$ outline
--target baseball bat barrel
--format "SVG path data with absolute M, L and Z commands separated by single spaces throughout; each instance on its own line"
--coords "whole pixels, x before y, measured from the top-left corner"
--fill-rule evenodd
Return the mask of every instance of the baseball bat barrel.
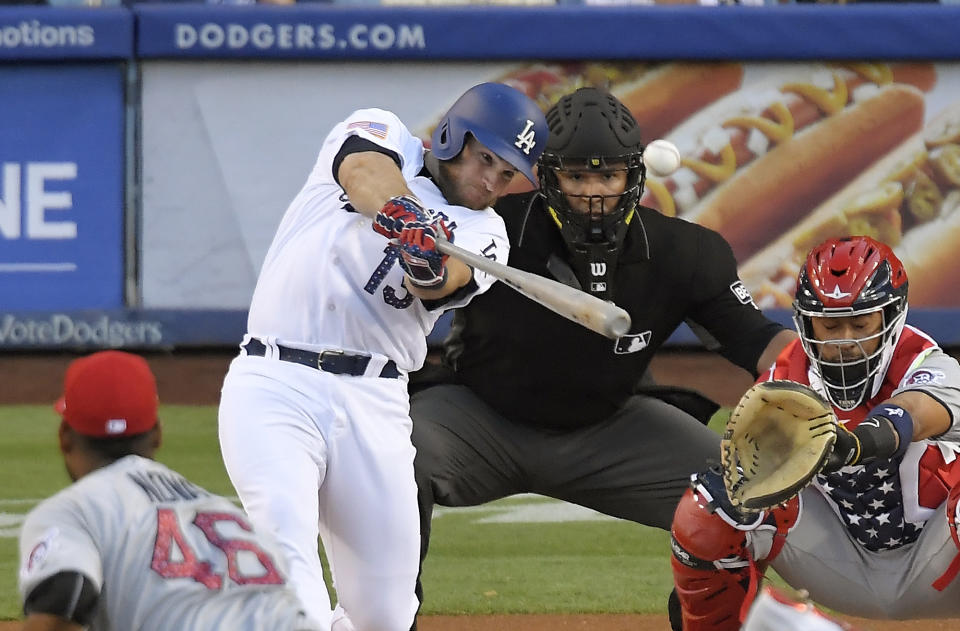
M 477 269 L 490 274 L 520 293 L 560 315 L 609 338 L 616 339 L 628 332 L 631 325 L 630 316 L 624 309 L 579 290 L 550 279 L 505 265 L 468 251 L 440 238 L 436 246 L 442 253 L 452 256 Z

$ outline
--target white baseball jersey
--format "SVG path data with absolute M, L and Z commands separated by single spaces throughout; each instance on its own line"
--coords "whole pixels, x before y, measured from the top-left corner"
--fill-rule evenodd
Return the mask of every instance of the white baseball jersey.
M 423 168 L 423 147 L 394 114 L 377 108 L 358 110 L 334 128 L 326 138 L 315 165 L 304 187 L 288 207 L 261 270 L 249 313 L 248 334 L 257 337 L 273 336 L 279 344 L 310 350 L 334 349 L 381 354 L 395 361 L 400 368 L 408 371 L 420 368 L 426 355 L 426 339 L 442 310 L 464 305 L 472 294 L 444 304 L 443 308 L 430 311 L 402 286 L 403 273 L 397 261 L 397 248 L 388 247 L 388 240 L 373 231 L 371 219 L 351 210 L 343 190 L 333 178 L 333 161 L 345 140 L 354 134 L 388 149 L 400 156 L 403 176 L 424 205 L 446 216 L 458 246 L 495 260 L 506 262 L 509 247 L 502 219 L 490 208 L 478 211 L 448 204 L 432 180 L 419 174 Z M 496 280 L 483 272 L 473 271 L 479 294 Z
M 245 514 L 226 499 L 213 495 L 158 462 L 132 455 L 93 472 L 37 506 L 26 519 L 21 536 L 19 585 L 22 599 L 44 580 L 61 571 L 75 571 L 86 575 L 100 591 L 98 609 L 90 628 L 95 630 L 206 631 L 213 629 L 249 630 L 308 629 L 300 603 L 285 583 L 285 563 L 274 541 L 252 532 Z

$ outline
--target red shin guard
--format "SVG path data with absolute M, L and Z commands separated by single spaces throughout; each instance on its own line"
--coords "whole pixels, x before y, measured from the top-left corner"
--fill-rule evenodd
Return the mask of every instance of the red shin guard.
M 672 565 L 675 587 L 682 611 L 683 631 L 737 631 L 740 626 L 740 612 L 747 597 L 750 580 L 749 564 L 746 559 L 745 534 L 725 521 L 707 505 L 704 497 L 692 490 L 687 490 L 679 504 L 674 518 L 671 543 L 673 551 Z M 723 559 L 726 563 L 714 564 Z
M 742 568 L 734 570 L 706 569 L 694 569 L 673 558 L 671 562 L 676 590 L 682 608 L 683 631 L 737 631 L 740 627 L 740 615 L 742 606 L 746 599 L 749 580 L 749 568 Z

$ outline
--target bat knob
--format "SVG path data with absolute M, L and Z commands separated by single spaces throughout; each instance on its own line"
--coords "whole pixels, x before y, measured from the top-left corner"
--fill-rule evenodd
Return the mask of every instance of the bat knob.
M 608 323 L 607 329 L 608 335 L 611 339 L 616 339 L 626 334 L 630 329 L 632 322 L 629 314 L 624 309 L 620 309 L 617 313 L 613 315 Z

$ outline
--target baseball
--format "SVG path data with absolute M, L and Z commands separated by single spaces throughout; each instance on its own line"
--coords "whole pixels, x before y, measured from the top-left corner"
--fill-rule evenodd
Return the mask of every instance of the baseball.
M 681 161 L 679 150 L 674 144 L 666 140 L 658 139 L 647 144 L 643 152 L 643 160 L 646 167 L 653 175 L 664 177 L 670 175 L 680 167 Z

